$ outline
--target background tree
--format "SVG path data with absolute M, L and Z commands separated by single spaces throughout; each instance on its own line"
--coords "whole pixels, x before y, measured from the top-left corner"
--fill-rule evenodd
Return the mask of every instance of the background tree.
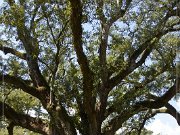
M 48 1 L 7 0 L 1 7 L 0 23 L 1 23 L 0 49 L 6 56 L 1 53 L 3 59 L 0 77 L 2 90 L 1 95 L 5 94 L 7 98 L 0 101 L 0 115 L 5 117 L 8 121 L 8 133 L 12 135 L 14 126 L 18 126 L 45 135 L 75 135 L 79 133 L 85 135 L 114 135 L 118 129 L 122 129 L 126 127 L 127 133 L 131 131 L 140 134 L 147 120 L 158 113 L 167 113 L 173 116 L 180 125 L 179 114 L 173 106 L 168 103 L 179 91 L 179 68 L 176 69 L 176 50 L 178 50 L 179 41 L 180 20 L 179 16 L 180 10 L 180 0 L 160 0 L 156 1 L 142 0 L 121 0 L 117 1 L 107 0 L 92 0 Z M 34 116 L 26 110 L 34 110 L 42 113 Z M 47 115 L 43 114 L 42 108 L 46 109 Z

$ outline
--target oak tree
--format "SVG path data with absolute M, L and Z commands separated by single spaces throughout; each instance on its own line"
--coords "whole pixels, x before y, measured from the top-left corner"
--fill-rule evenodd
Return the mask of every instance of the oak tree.
M 5 116 L 8 124 L 7 128 L 10 135 L 13 135 L 13 128 L 17 126 L 45 135 L 114 135 L 118 130 L 123 131 L 124 128 L 135 131 L 140 134 L 147 120 L 159 113 L 167 113 L 176 119 L 178 124 L 180 124 L 180 115 L 174 107 L 169 102 L 180 91 L 178 57 L 180 21 L 180 0 L 6 0 L 1 4 L 0 23 L 0 47 L 2 63 L 1 61 L 0 80 L 2 89 L 1 94 L 5 97 L 0 102 L 0 116 Z M 31 113 L 37 113 L 40 109 L 41 114 L 34 116 Z M 27 110 L 34 110 L 28 113 Z M 19 92 L 21 96 L 17 96 Z

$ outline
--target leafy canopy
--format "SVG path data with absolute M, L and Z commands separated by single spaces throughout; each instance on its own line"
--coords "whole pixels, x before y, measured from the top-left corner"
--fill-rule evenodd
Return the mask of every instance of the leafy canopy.
M 143 128 L 147 121 L 158 113 L 167 113 L 171 115 L 180 123 L 177 111 L 173 106 L 168 103 L 179 91 L 179 70 L 177 60 L 177 54 L 180 42 L 179 37 L 180 24 L 179 11 L 179 0 L 112 0 L 100 0 L 96 1 L 92 0 L 64 0 L 60 1 L 40 0 L 7 0 L 1 5 L 0 24 L 0 54 L 2 59 L 0 73 L 2 90 L 0 93 L 4 97 L 0 102 L 0 107 L 3 107 L 4 111 L 0 111 L 0 116 L 5 116 L 9 134 L 13 132 L 13 126 L 19 126 L 41 134 L 53 134 L 74 135 L 78 132 L 84 135 L 114 135 L 120 128 L 123 134 L 137 134 L 150 132 Z M 31 116 L 33 112 L 36 116 Z

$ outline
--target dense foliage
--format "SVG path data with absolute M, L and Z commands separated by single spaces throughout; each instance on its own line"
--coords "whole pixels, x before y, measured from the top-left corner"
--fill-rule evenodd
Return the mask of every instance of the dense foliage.
M 102 135 L 131 134 L 152 133 L 143 128 L 145 124 L 158 113 L 168 113 L 177 120 L 180 125 L 180 115 L 176 110 L 169 102 L 179 92 L 180 88 L 179 78 L 180 74 L 177 55 L 180 42 L 179 36 L 180 36 L 180 0 L 68 0 L 6 0 L 1 4 L 0 13 L 0 45 L 1 65 L 0 74 L 1 90 L 0 94 L 3 98 L 0 101 L 0 107 L 1 125 L 5 125 L 10 135 L 13 135 L 13 127 L 21 127 L 28 130 L 45 135 Z

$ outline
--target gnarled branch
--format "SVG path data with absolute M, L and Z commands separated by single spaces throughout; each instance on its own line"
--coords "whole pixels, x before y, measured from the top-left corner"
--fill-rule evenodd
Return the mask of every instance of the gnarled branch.
M 44 135 L 48 135 L 49 133 L 48 134 L 49 129 L 48 124 L 43 121 L 43 120 L 39 118 L 35 118 L 30 116 L 26 114 L 17 113 L 15 110 L 5 103 L 4 103 L 0 101 L 0 116 L 4 116 L 3 115 L 10 121 L 13 122 L 13 126 L 20 126 L 22 127 L 30 130 Z M 12 134 L 12 126 L 11 129 L 9 128 Z
M 0 82 L 4 81 L 4 82 L 12 85 L 16 88 L 20 88 L 21 89 L 25 92 L 37 98 L 41 101 L 44 106 L 46 106 L 49 101 L 49 94 L 48 90 L 44 87 L 40 87 L 36 88 L 32 86 L 29 85 L 29 82 L 31 81 L 23 80 L 22 78 L 9 75 L 5 74 L 7 75 L 0 74 Z
M 18 57 L 19 58 L 24 59 L 22 60 L 26 60 L 26 53 L 22 53 L 12 48 L 6 47 L 0 44 L 0 50 L 4 52 L 5 55 L 9 53 L 14 55 Z

